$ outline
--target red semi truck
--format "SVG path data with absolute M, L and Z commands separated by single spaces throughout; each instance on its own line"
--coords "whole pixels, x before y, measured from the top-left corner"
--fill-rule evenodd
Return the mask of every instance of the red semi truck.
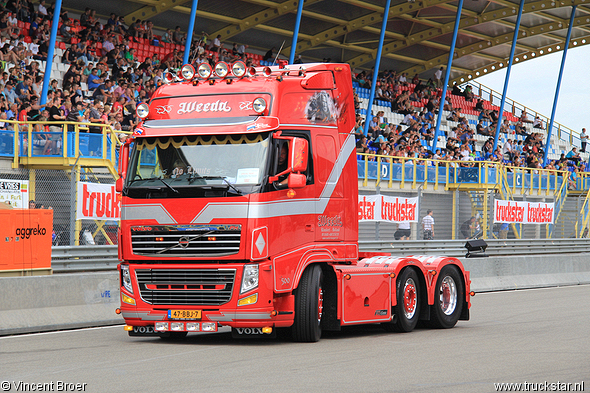
M 217 63 L 214 68 L 202 63 L 197 70 L 186 64 L 177 75 L 167 74 L 167 82 L 157 90 L 149 102 L 139 105 L 136 112 L 143 121 L 121 149 L 118 190 L 123 194 L 119 240 L 121 312 L 129 334 L 181 338 L 189 332 L 216 332 L 222 326 L 231 327 L 233 336 L 273 336 L 278 328 L 291 328 L 294 341 L 311 342 L 319 340 L 322 331 L 338 331 L 345 325 L 382 323 L 386 330 L 410 332 L 420 320 L 433 327 L 450 328 L 459 320 L 469 320 L 470 280 L 459 259 L 449 257 L 407 256 L 358 252 L 358 181 L 354 131 L 355 117 L 350 67 L 345 64 L 314 64 L 248 68 L 241 61 L 233 64 Z

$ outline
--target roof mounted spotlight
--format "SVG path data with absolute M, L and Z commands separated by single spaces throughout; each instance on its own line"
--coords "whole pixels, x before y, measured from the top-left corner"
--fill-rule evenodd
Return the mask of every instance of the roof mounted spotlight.
M 141 104 L 137 105 L 136 110 L 137 116 L 143 120 L 144 119 L 149 115 L 149 106 L 145 103 L 139 103 Z
M 164 82 L 168 84 L 173 82 L 175 78 L 175 76 L 174 74 L 170 72 L 166 72 L 163 79 L 164 79 Z
M 229 68 L 227 63 L 223 62 L 219 62 L 215 65 L 215 69 L 214 71 L 217 77 L 218 76 L 220 78 L 225 78 L 228 74 Z
M 207 79 L 211 76 L 212 72 L 211 66 L 207 63 L 201 63 L 198 67 L 197 72 L 199 76 L 199 77 L 206 80 Z
M 232 64 L 232 74 L 237 77 L 241 78 L 246 75 L 246 66 L 244 62 L 239 60 Z
M 188 81 L 192 80 L 195 75 L 195 70 L 193 66 L 189 64 L 186 64 L 181 67 L 181 76 L 184 80 Z
M 266 101 L 261 97 L 257 97 L 253 102 L 253 108 L 256 113 L 261 114 L 265 111 L 267 106 Z

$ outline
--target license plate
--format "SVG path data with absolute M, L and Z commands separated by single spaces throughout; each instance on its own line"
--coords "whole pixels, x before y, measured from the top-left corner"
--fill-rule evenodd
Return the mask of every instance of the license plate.
M 168 319 L 201 319 L 201 310 L 168 310 Z

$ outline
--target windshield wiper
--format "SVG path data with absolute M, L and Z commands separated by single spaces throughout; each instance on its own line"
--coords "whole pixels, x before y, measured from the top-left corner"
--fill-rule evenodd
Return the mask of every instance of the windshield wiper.
M 174 188 L 169 184 L 162 179 L 160 178 L 156 178 L 159 180 L 168 188 L 172 191 L 177 194 L 179 194 L 179 191 Z
M 224 177 L 220 176 L 206 176 L 202 178 L 209 179 L 219 179 L 223 180 L 223 182 L 227 184 L 228 188 L 230 188 L 235 191 L 236 194 L 241 195 L 242 195 L 242 192 L 232 184 Z
M 200 175 L 196 172 L 194 171 L 190 174 L 188 182 L 189 185 L 193 183 L 195 180 L 199 179 L 203 179 L 203 176 Z

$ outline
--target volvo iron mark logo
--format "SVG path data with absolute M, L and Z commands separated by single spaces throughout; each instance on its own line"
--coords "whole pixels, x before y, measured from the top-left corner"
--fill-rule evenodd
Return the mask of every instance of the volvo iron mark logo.
M 184 236 L 180 238 L 178 243 L 181 248 L 185 249 L 189 246 L 190 242 L 190 238 L 185 236 Z

